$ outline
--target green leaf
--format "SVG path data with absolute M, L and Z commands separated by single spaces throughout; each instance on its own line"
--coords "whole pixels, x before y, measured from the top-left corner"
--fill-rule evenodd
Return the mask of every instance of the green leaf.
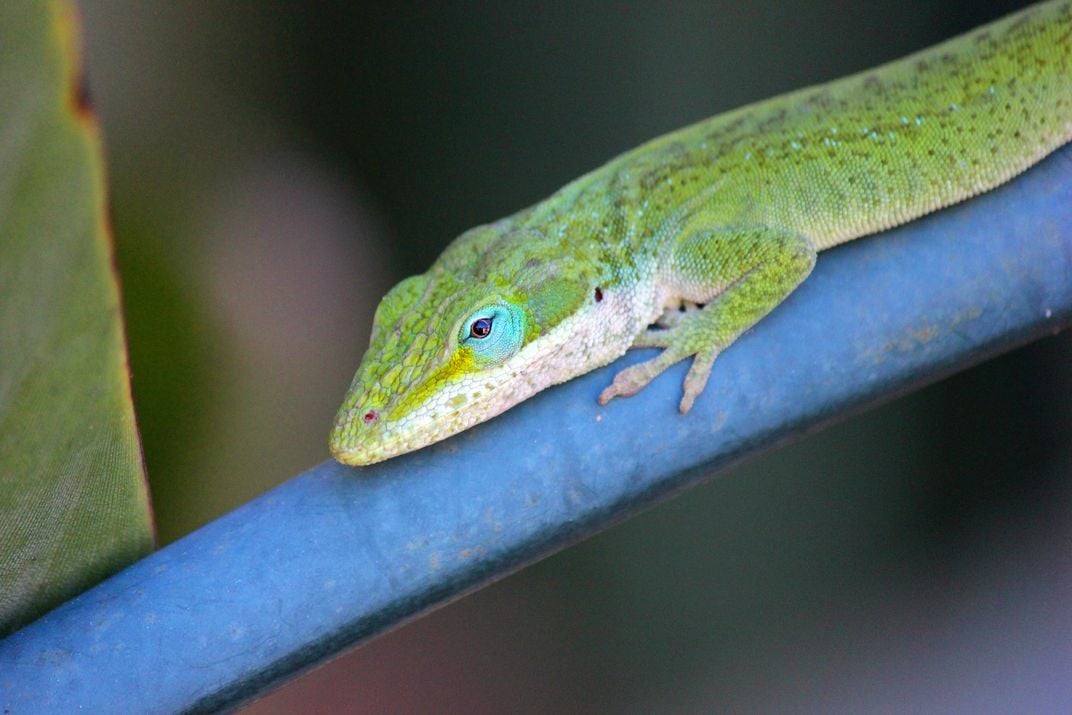
M 152 521 L 131 399 L 117 284 L 111 265 L 111 242 L 105 214 L 104 179 L 98 131 L 81 87 L 76 16 L 70 3 L 23 0 L 1 0 L 0 5 L 0 636 L 13 630 L 145 554 L 153 547 Z

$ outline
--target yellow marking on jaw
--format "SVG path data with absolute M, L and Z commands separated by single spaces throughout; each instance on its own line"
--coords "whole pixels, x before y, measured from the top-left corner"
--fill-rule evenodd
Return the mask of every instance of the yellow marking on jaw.
M 444 385 L 454 381 L 458 378 L 473 371 L 475 363 L 472 348 L 462 347 L 454 351 L 449 361 L 434 372 L 420 384 L 414 388 L 409 393 L 389 414 L 390 419 L 400 419 L 416 407 L 424 403 L 431 397 L 440 393 Z

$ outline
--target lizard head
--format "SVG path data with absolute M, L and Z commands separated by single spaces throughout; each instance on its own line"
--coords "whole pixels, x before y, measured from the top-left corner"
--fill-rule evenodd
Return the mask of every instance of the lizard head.
M 338 412 L 329 441 L 333 457 L 348 465 L 366 465 L 436 442 L 498 414 L 545 387 L 575 375 L 565 374 L 556 357 L 574 336 L 577 313 L 592 294 L 595 282 L 579 261 L 562 260 L 559 252 L 538 232 L 505 230 L 490 226 L 469 231 L 452 244 L 427 273 L 404 279 L 383 298 L 376 312 L 369 347 Z

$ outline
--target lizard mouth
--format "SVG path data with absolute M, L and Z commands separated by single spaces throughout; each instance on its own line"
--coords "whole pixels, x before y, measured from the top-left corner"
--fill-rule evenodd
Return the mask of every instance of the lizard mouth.
M 350 466 L 365 466 L 377 463 L 443 440 L 487 418 L 479 416 L 470 419 L 460 418 L 464 410 L 458 409 L 438 416 L 436 420 L 420 420 L 410 425 L 372 420 L 363 420 L 360 416 L 353 425 L 339 424 L 332 435 L 329 446 L 332 455 L 337 461 Z
M 511 391 L 510 385 L 503 381 L 505 375 L 482 379 L 485 386 L 479 400 L 471 400 L 455 408 L 433 414 L 420 409 L 400 419 L 390 419 L 391 405 L 379 409 L 355 407 L 339 417 L 330 440 L 330 450 L 335 460 L 350 466 L 365 466 L 377 463 L 438 442 L 495 417 L 550 384 L 538 379 L 528 383 L 525 388 L 513 389 L 510 397 L 503 396 Z M 515 356 L 524 362 L 512 369 L 531 375 L 547 373 L 546 364 L 558 362 L 568 346 L 563 341 L 541 351 L 535 355 Z
M 349 466 L 366 466 L 380 462 L 407 451 L 406 440 L 402 439 L 385 439 L 371 431 L 356 438 L 347 439 L 341 436 L 331 440 L 330 449 L 333 457 L 338 461 Z
M 366 466 L 388 459 L 392 455 L 387 453 L 379 454 L 370 453 L 369 451 L 360 447 L 350 447 L 348 448 L 332 447 L 332 456 L 339 462 L 346 465 L 355 467 Z

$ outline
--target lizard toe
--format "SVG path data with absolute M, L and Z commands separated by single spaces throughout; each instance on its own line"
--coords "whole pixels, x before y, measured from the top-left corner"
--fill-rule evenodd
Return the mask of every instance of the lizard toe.
M 695 400 L 704 390 L 711 372 L 713 364 L 718 354 L 718 350 L 707 350 L 696 354 L 684 381 L 683 388 L 684 393 L 679 406 L 679 411 L 683 414 L 689 412 L 693 405 Z

